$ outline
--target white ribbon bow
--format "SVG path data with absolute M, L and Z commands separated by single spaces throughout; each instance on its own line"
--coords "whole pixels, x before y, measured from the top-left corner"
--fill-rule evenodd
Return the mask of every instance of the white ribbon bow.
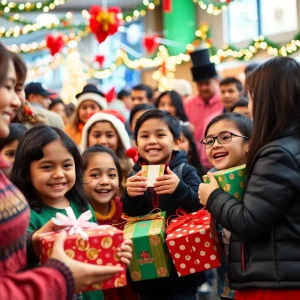
M 90 210 L 87 211 L 83 213 L 82 213 L 78 219 L 74 219 L 68 216 L 64 215 L 60 213 L 56 213 L 56 218 L 52 218 L 54 224 L 58 225 L 59 226 L 66 226 L 69 230 L 68 235 L 80 234 L 81 236 L 84 240 L 88 240 L 88 234 L 82 229 L 87 228 L 94 228 L 98 227 L 98 224 L 91 222 L 87 221 L 92 218 L 92 214 Z

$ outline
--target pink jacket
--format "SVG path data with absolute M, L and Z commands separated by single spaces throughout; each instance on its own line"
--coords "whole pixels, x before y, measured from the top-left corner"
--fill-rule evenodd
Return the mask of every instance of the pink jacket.
M 208 103 L 205 103 L 202 98 L 198 95 L 191 97 L 184 105 L 186 113 L 190 122 L 194 125 L 195 129 L 194 136 L 200 158 L 202 165 L 209 170 L 212 166 L 208 161 L 206 157 L 205 149 L 203 149 L 199 141 L 204 138 L 204 133 L 206 128 L 208 124 L 212 119 L 218 115 L 223 113 L 224 108 L 222 103 L 220 99 L 220 94 L 218 91 L 210 100 Z

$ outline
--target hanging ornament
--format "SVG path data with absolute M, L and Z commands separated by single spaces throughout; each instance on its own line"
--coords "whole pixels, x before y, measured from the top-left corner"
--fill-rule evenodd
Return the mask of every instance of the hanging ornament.
M 103 64 L 105 60 L 105 56 L 103 55 L 96 55 L 95 60 L 100 66 L 102 69 L 103 65 Z
M 113 7 L 106 9 L 108 10 L 101 8 L 103 7 L 96 6 L 92 6 L 89 11 L 90 15 L 89 25 L 90 25 L 91 32 L 94 33 L 99 43 L 101 43 L 110 35 L 112 35 L 116 33 L 120 24 L 120 20 L 117 16 L 121 13 L 121 9 L 118 7 Z
M 163 11 L 166 13 L 171 13 L 172 9 L 172 0 L 163 0 Z
M 60 35 L 47 35 L 46 40 L 46 47 L 49 48 L 50 52 L 51 55 L 53 56 L 57 53 L 61 51 L 61 50 L 65 44 L 65 43 L 62 36 Z
M 155 34 L 153 35 L 145 35 L 143 38 L 143 45 L 147 53 L 150 54 L 154 52 L 158 47 L 159 44 L 156 42 L 156 38 L 159 36 Z
M 115 97 L 116 93 L 115 91 L 115 87 L 112 87 L 106 94 L 105 92 L 105 97 L 107 101 L 107 103 L 109 103 L 113 101 Z

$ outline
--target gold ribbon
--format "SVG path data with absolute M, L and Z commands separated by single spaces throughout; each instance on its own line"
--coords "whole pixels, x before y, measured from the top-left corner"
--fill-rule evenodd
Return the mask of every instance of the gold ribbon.
M 110 25 L 114 25 L 115 23 L 115 18 L 114 13 L 106 11 L 100 11 L 97 16 L 96 18 L 97 22 L 98 22 L 103 26 L 103 30 L 106 32 L 108 32 L 109 28 Z
M 151 212 L 144 216 L 131 217 L 124 213 L 121 216 L 121 218 L 125 220 L 127 222 L 120 223 L 122 224 L 131 225 L 141 221 L 152 220 L 163 220 L 165 223 L 165 219 L 161 216 L 161 210 L 157 208 L 156 208 L 151 211 Z M 160 212 L 154 213 L 154 212 L 158 210 Z

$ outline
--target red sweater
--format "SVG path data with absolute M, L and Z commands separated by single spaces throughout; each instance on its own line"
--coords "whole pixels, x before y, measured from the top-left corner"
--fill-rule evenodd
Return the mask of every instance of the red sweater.
M 20 300 L 37 299 L 49 300 L 56 299 L 71 299 L 74 292 L 74 280 L 72 275 L 68 268 L 62 263 L 56 260 L 50 259 L 44 266 L 26 272 L 26 246 L 27 229 L 29 222 L 29 207 L 24 197 L 21 193 L 5 176 L 1 170 L 8 166 L 0 155 L 0 299 L 16 299 Z M 31 244 L 31 236 L 29 236 L 29 247 Z M 29 251 L 33 252 L 32 246 Z
M 111 225 L 116 227 L 123 230 L 124 225 L 119 224 L 124 222 L 124 220 L 120 218 L 123 212 L 122 205 L 119 197 L 115 197 L 112 201 L 109 214 L 105 217 L 101 215 L 95 211 L 96 218 L 99 225 Z M 105 290 L 103 290 L 105 300 L 119 300 L 128 299 L 133 300 L 138 299 L 132 289 L 132 285 L 129 276 L 127 276 L 127 286 L 121 288 L 117 288 Z

